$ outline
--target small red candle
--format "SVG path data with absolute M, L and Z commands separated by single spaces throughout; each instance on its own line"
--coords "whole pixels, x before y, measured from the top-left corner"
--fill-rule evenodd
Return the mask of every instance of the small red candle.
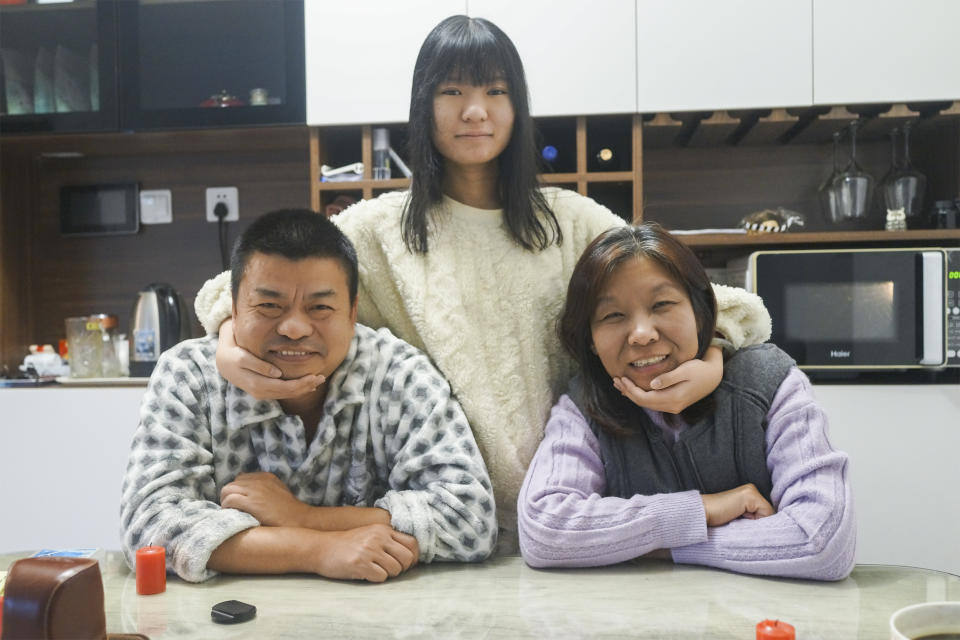
M 136 553 L 136 583 L 137 593 L 141 595 L 150 595 L 164 592 L 166 585 L 165 548 L 157 546 L 149 546 L 138 549 Z
M 795 629 L 791 624 L 778 620 L 768 620 L 760 621 L 756 626 L 756 640 L 795 640 Z

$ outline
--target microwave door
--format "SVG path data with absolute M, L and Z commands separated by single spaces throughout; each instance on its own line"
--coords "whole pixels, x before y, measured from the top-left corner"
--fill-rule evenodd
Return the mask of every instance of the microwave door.
M 893 369 L 943 366 L 946 357 L 944 300 L 945 278 L 944 252 L 940 250 L 867 249 L 757 252 L 751 256 L 750 265 L 756 291 L 762 298 L 773 320 L 771 341 L 785 350 L 805 369 Z
M 945 364 L 945 308 L 944 291 L 945 253 L 931 251 L 921 253 L 922 303 L 922 352 L 919 364 L 929 366 L 939 366 Z

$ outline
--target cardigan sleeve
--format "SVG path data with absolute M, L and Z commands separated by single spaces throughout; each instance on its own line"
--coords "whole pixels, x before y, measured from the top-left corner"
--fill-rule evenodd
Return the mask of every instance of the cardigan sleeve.
M 630 498 L 602 497 L 605 490 L 605 478 L 598 442 L 583 416 L 568 396 L 563 395 L 552 410 L 543 439 L 527 472 L 518 500 L 518 529 L 521 552 L 526 562 L 533 567 L 581 567 L 613 564 L 640 556 L 654 550 L 705 541 L 707 536 L 705 514 L 699 492 L 691 491 L 647 496 L 635 495 Z
M 781 385 L 771 405 L 766 432 L 767 462 L 773 483 L 771 498 L 777 514 L 756 520 L 738 519 L 721 526 L 708 528 L 707 541 L 672 549 L 674 562 L 714 566 L 743 573 L 826 580 L 841 580 L 853 569 L 856 531 L 846 454 L 833 449 L 827 437 L 827 419 L 822 409 L 814 402 L 809 380 L 799 369 L 794 368 Z
M 197 317 L 207 334 L 217 334 L 222 323 L 232 315 L 231 271 L 227 270 L 206 281 L 199 291 L 195 299 L 194 308 Z
M 721 341 L 721 346 L 728 344 L 734 351 L 746 346 L 763 343 L 769 339 L 772 325 L 771 318 L 761 298 L 741 288 L 714 284 L 713 288 L 717 303 L 717 331 L 726 342 Z

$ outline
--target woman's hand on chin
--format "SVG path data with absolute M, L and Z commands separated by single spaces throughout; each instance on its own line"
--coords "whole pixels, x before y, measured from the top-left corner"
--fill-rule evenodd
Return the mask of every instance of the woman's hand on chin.
M 614 386 L 626 397 L 639 406 L 652 410 L 673 414 L 677 414 L 712 393 L 720 383 L 723 374 L 722 353 L 718 347 L 709 347 L 703 359 L 693 359 L 683 363 L 674 369 L 655 378 L 651 383 L 652 390 L 647 391 L 639 387 L 626 377 L 613 378 Z
M 282 372 L 275 366 L 258 358 L 245 349 L 237 345 L 234 337 L 232 320 L 228 319 L 220 327 L 216 356 L 216 363 L 219 373 L 229 382 L 260 400 L 274 400 L 294 398 L 310 393 L 326 380 L 323 375 L 306 375 L 299 378 L 288 380 L 281 379 Z

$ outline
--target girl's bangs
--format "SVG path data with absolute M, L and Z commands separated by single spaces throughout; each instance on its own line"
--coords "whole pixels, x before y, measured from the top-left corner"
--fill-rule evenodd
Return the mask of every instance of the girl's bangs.
M 475 86 L 491 84 L 509 79 L 506 71 L 509 67 L 506 57 L 496 43 L 489 37 L 483 38 L 467 34 L 457 41 L 449 43 L 439 51 L 435 59 L 434 77 L 438 83 L 448 80 L 468 83 Z

